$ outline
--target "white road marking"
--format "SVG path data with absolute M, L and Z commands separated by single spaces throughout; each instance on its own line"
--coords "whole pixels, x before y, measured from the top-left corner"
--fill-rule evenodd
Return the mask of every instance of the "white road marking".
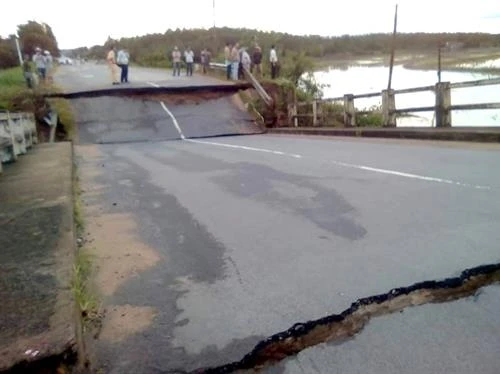
M 177 120 L 173 114 L 168 108 L 162 100 L 160 103 L 160 104 L 164 110 L 169 116 L 174 124 L 179 134 L 181 139 L 184 140 L 186 139 L 179 125 Z M 161 86 L 153 82 L 146 82 L 150 85 L 154 87 L 159 87 Z
M 415 174 L 393 170 L 377 168 L 364 165 L 361 165 L 346 163 L 339 161 L 330 161 L 335 165 L 383 174 L 392 175 L 400 177 L 419 180 L 444 184 L 456 185 L 458 186 L 486 190 L 491 190 L 490 186 L 475 185 L 446 179 Z M 171 118 L 182 140 L 193 143 L 204 144 L 222 147 L 267 153 L 277 155 L 286 156 L 302 160 L 303 156 L 299 154 L 290 153 L 269 149 L 223 143 L 200 140 L 186 139 L 175 117 L 163 102 L 159 102 L 165 111 Z M 153 82 L 146 82 L 155 87 L 159 87 L 161 86 Z
M 175 117 L 172 113 L 167 107 L 163 101 L 160 103 L 162 107 L 165 111 L 170 117 L 176 128 L 182 140 L 184 140 L 186 139 Z
M 426 181 L 439 183 L 456 185 L 464 187 L 472 187 L 472 188 L 488 190 L 492 188 L 490 186 L 474 185 L 451 180 L 409 173 L 386 169 L 376 168 L 368 166 L 362 165 L 351 164 L 338 161 L 331 161 L 336 165 L 367 171 L 375 172 L 377 173 L 393 175 L 406 178 L 415 179 Z
M 221 143 L 206 141 L 190 139 L 186 139 L 186 141 L 194 143 L 211 145 L 236 149 L 246 150 L 273 154 L 278 155 L 291 157 L 299 159 L 303 157 L 298 154 L 287 153 L 285 152 L 268 149 L 251 147 L 247 146 L 229 144 L 225 143 Z

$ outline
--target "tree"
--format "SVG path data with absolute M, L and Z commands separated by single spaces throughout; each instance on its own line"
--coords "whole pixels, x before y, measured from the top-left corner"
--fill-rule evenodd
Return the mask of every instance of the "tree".
M 15 47 L 15 41 L 11 38 L 7 38 L 5 39 L 0 37 L 0 69 L 8 68 L 13 67 L 19 64 L 18 58 Z
M 47 50 L 54 56 L 59 56 L 59 50 L 56 38 L 55 37 L 50 26 L 44 23 L 40 23 L 33 21 L 29 21 L 25 24 L 18 25 L 17 35 L 18 34 L 23 54 L 27 54 L 32 55 L 37 47 L 41 48 L 43 50 Z

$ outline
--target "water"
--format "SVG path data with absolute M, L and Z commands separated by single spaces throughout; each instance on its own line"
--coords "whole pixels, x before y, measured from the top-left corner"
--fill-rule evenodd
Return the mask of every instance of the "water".
M 382 66 L 369 67 L 365 66 L 355 66 L 342 69 L 331 68 L 326 71 L 319 71 L 314 74 L 318 83 L 330 85 L 324 88 L 324 98 L 338 97 L 347 94 L 357 94 L 379 92 L 387 86 L 388 80 L 389 68 Z M 500 102 L 500 84 L 470 88 L 452 89 L 451 94 L 452 104 L 466 104 Z M 436 71 L 409 70 L 401 66 L 395 66 L 393 70 L 392 88 L 397 89 L 434 85 L 438 81 Z M 452 126 L 500 126 L 500 109 L 491 110 L 452 111 Z M 435 97 L 432 91 L 416 93 L 396 95 L 396 109 L 424 106 L 433 106 L 435 102 Z M 428 112 L 414 113 L 411 117 L 398 118 L 397 126 L 434 126 L 434 112 Z M 441 76 L 441 81 L 458 82 L 485 79 L 498 77 L 482 73 L 466 72 L 452 72 L 442 71 Z M 355 99 L 355 106 L 359 109 L 368 108 L 375 105 L 381 105 L 381 97 L 367 99 Z

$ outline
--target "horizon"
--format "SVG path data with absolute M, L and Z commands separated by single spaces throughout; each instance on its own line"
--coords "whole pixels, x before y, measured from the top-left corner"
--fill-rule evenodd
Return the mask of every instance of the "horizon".
M 264 0 L 254 0 L 249 8 L 245 10 L 245 17 L 232 13 L 231 0 L 193 0 L 175 5 L 174 13 L 171 6 L 163 4 L 158 5 L 152 0 L 142 0 L 140 9 L 132 8 L 120 9 L 116 17 L 109 17 L 120 3 L 111 1 L 106 3 L 90 0 L 79 11 L 78 17 L 58 17 L 63 12 L 54 12 L 52 8 L 62 9 L 67 8 L 67 14 L 71 13 L 71 8 L 65 4 L 50 0 L 41 3 L 34 0 L 9 5 L 10 18 L 0 24 L 0 34 L 4 37 L 17 32 L 17 26 L 32 20 L 50 25 L 57 39 L 60 49 L 65 50 L 104 44 L 108 37 L 115 39 L 145 36 L 149 34 L 163 34 L 168 30 L 212 29 L 215 21 L 216 28 L 235 28 L 269 32 L 285 33 L 298 36 L 339 37 L 345 35 L 353 36 L 392 33 L 395 1 L 380 0 L 375 3 L 367 0 L 354 0 L 341 6 L 324 0 L 309 0 L 305 6 L 295 3 L 287 3 L 285 11 L 281 3 Z M 398 33 L 409 33 L 481 33 L 498 35 L 500 31 L 500 15 L 497 1 L 487 0 L 465 1 L 459 4 L 451 0 L 422 0 L 417 4 L 412 0 L 398 0 Z

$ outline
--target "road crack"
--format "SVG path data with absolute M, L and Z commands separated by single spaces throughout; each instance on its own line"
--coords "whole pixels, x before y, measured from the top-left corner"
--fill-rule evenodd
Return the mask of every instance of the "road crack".
M 242 370 L 261 369 L 298 353 L 307 348 L 324 342 L 339 341 L 351 337 L 362 330 L 368 321 L 374 317 L 394 313 L 409 307 L 432 303 L 441 303 L 455 300 L 476 294 L 483 287 L 500 281 L 500 263 L 485 265 L 465 270 L 458 277 L 420 282 L 407 287 L 395 288 L 386 293 L 359 299 L 353 303 L 348 309 L 339 314 L 333 314 L 319 319 L 301 323 L 297 323 L 287 330 L 273 335 L 261 341 L 248 353 L 241 360 L 215 367 L 197 369 L 190 373 L 203 374 L 231 373 Z

